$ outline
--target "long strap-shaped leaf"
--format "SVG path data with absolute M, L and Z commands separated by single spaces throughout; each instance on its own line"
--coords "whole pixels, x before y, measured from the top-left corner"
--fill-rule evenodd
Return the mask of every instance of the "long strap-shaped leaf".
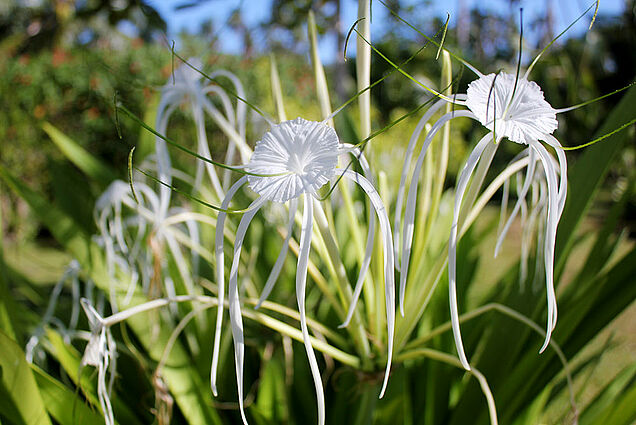
M 560 276 L 573 244 L 577 228 L 581 220 L 587 212 L 616 155 L 620 152 L 629 139 L 629 131 L 622 131 L 611 136 L 605 140 L 586 149 L 584 153 L 577 161 L 569 173 L 570 188 L 557 236 L 556 248 L 555 275 Z M 595 136 L 606 134 L 632 119 L 636 118 L 636 87 L 632 87 L 626 93 Z

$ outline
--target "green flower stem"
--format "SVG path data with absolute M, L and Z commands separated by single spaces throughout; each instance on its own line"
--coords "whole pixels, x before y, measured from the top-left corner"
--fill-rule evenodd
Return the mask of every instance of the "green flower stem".
M 363 39 L 371 40 L 370 23 L 370 14 L 371 2 L 368 0 L 358 0 L 358 19 L 360 20 L 358 27 L 361 34 L 357 37 L 356 52 L 356 70 L 357 90 L 360 92 L 370 85 L 371 57 L 371 48 Z M 370 111 L 371 105 L 370 91 L 367 90 L 358 97 L 360 116 L 360 135 L 363 140 L 371 134 L 371 122 Z
M 398 317 L 396 323 L 396 330 L 395 345 L 396 353 L 399 353 L 404 347 L 410 335 L 416 327 L 420 320 L 441 278 L 446 270 L 448 262 L 448 242 L 443 245 L 442 249 L 437 257 L 437 261 L 431 267 L 425 268 L 422 260 L 422 266 L 418 268 L 414 278 L 410 280 L 411 284 L 407 285 L 407 293 L 405 299 L 405 313 L 404 318 Z M 467 226 L 463 225 L 460 229 L 458 240 L 467 232 Z
M 413 279 L 410 285 L 407 285 L 404 308 L 405 312 L 404 317 L 397 316 L 394 348 L 397 356 L 407 342 L 411 334 L 418 324 L 444 272 L 445 272 L 448 261 L 447 255 L 440 255 L 432 267 L 428 268 L 422 279 Z M 446 252 L 448 244 L 445 244 Z
M 327 257 L 332 264 L 342 305 L 346 311 L 352 299 L 352 290 L 339 254 L 339 250 L 333 236 L 335 229 L 332 210 L 329 202 L 325 203 L 324 210 L 321 203 L 315 201 L 316 209 L 316 223 L 325 245 Z M 317 43 L 317 34 L 314 14 L 310 10 L 308 18 L 308 33 L 311 49 L 311 59 L 315 78 L 317 95 L 320 105 L 322 118 L 327 120 L 328 126 L 335 127 L 331 116 L 331 106 L 327 82 L 322 64 L 319 55 Z M 349 332 L 350 332 L 359 351 L 366 364 L 370 351 L 369 344 L 360 314 L 357 310 L 353 316 Z M 347 202 L 352 203 L 351 196 L 348 188 L 344 183 L 341 187 L 342 196 Z M 349 216 L 352 231 L 359 234 L 357 239 L 361 239 L 355 215 Z M 362 249 L 361 259 L 364 254 Z
M 446 353 L 431 349 L 421 348 L 396 356 L 396 361 L 416 360 L 424 357 L 439 361 L 464 370 L 464 368 L 458 359 Z M 478 370 L 476 368 L 472 367 L 468 373 L 474 376 L 478 381 L 487 402 L 491 425 L 498 425 L 495 401 L 485 376 Z
M 418 198 L 420 203 L 419 210 L 423 212 L 417 215 L 416 222 L 413 249 L 413 258 L 423 258 L 424 253 L 427 248 L 427 224 L 435 215 L 432 206 L 432 195 L 434 180 L 434 174 L 433 170 L 437 168 L 433 158 L 433 152 L 429 152 L 424 159 L 423 181 L 419 188 L 421 192 Z M 426 131 L 428 134 L 428 127 Z
M 270 76 L 272 95 L 274 103 L 276 107 L 277 115 L 279 122 L 287 121 L 284 105 L 281 85 L 276 63 L 275 56 L 272 54 L 270 57 Z
M 317 33 L 314 14 L 310 9 L 308 17 L 308 35 L 310 43 L 310 51 L 319 103 L 320 103 L 321 113 L 324 118 L 331 115 L 331 107 L 328 94 L 328 87 L 323 67 L 319 55 L 317 39 Z M 330 126 L 334 128 L 333 119 L 329 119 L 327 123 Z
M 314 331 L 318 332 L 338 345 L 343 347 L 348 345 L 347 340 L 339 334 L 335 332 L 330 328 L 324 325 L 319 321 L 308 318 L 307 319 L 308 326 L 312 328 Z M 280 304 L 265 300 L 262 304 L 260 308 L 269 310 L 286 316 L 300 322 L 300 314 L 295 310 Z M 250 298 L 245 301 L 247 304 L 256 305 L 258 302 L 258 298 Z
M 363 382 L 359 387 L 360 389 L 357 394 L 357 411 L 354 419 L 352 423 L 354 425 L 367 425 L 373 423 L 373 417 L 376 410 L 376 406 L 378 402 L 378 394 L 381 386 L 369 384 Z

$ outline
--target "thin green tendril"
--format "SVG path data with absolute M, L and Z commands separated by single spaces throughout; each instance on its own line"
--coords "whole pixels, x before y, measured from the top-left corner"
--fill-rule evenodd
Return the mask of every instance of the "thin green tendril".
M 495 75 L 492 82 L 487 99 L 486 110 L 486 119 L 488 119 L 488 110 L 489 110 L 491 95 L 493 98 L 493 142 L 497 144 L 496 129 L 496 94 L 495 85 L 497 77 L 501 74 L 502 70 L 500 69 Z
M 374 132 L 366 138 L 353 146 L 359 148 L 360 152 L 357 156 L 358 162 L 368 142 L 372 139 L 385 132 L 405 119 L 415 114 L 434 100 L 434 98 L 432 98 L 423 103 L 411 111 L 398 118 L 381 129 Z M 350 160 L 341 174 L 340 172 L 338 177 L 324 196 L 317 198 L 320 201 L 324 201 L 329 198 L 334 190 L 343 177 L 345 171 L 349 170 L 353 162 Z M 458 81 L 455 79 L 443 90 L 445 90 L 449 87 L 451 87 Z
M 439 58 L 440 53 L 443 47 L 444 42 L 446 37 L 448 27 L 450 19 L 450 13 L 447 13 L 447 17 L 443 30 L 441 41 L 438 47 L 438 49 L 436 55 L 436 60 L 440 59 Z
M 441 99 L 451 102 L 452 99 L 428 87 L 419 81 L 393 62 L 374 46 L 356 29 L 354 27 L 354 30 L 362 40 L 368 44 L 374 52 L 375 52 L 399 72 L 412 81 L 421 87 L 435 96 Z
M 430 42 L 439 47 L 442 45 L 434 40 L 434 39 L 428 36 L 421 31 L 416 27 L 404 19 L 396 12 L 389 7 L 383 0 L 379 0 L 382 5 L 397 19 L 408 26 L 415 31 L 420 35 Z M 466 66 L 474 72 L 478 74 L 476 67 L 475 67 L 467 61 L 447 49 L 442 47 L 442 49 L 449 53 L 449 55 L 461 63 Z
M 334 115 L 343 109 L 355 100 L 364 93 L 380 83 L 397 71 L 397 69 L 393 68 L 382 77 L 363 89 L 358 92 L 339 107 L 336 109 L 332 115 Z M 407 64 L 421 53 L 428 46 L 429 40 L 424 45 L 420 47 L 417 51 L 399 65 L 401 68 Z M 352 26 L 347 37 L 348 40 L 351 32 L 353 32 L 353 28 L 364 18 L 361 18 Z M 346 61 L 346 56 L 347 42 L 345 42 L 344 54 Z M 434 35 L 436 36 L 440 33 L 441 29 Z
M 347 62 L 347 54 L 348 42 L 353 31 L 357 24 L 365 19 L 366 18 L 362 17 L 355 21 L 351 27 L 350 28 L 345 38 L 344 46 L 343 51 L 343 58 L 344 62 Z
M 134 186 L 132 168 L 133 170 L 133 155 L 136 148 L 137 147 L 133 146 L 129 153 L 128 158 L 128 173 L 129 183 L 132 195 L 136 203 L 139 204 L 139 202 Z
M 115 106 L 140 125 L 145 129 L 174 147 L 196 158 L 224 169 L 227 169 L 241 174 L 259 177 L 273 177 L 291 174 L 289 172 L 270 174 L 261 174 L 249 172 L 237 167 L 230 166 L 205 157 L 191 150 L 186 148 L 180 144 L 161 134 L 138 117 L 126 107 L 120 104 Z
M 595 10 L 593 15 L 592 19 L 588 28 L 588 31 L 591 30 L 595 22 L 598 12 L 600 1 L 601 0 L 596 0 Z
M 528 68 L 525 75 L 527 76 L 533 68 L 544 53 L 562 36 L 574 25 L 588 13 L 597 2 L 589 7 L 576 19 L 569 25 L 541 50 L 541 52 L 537 55 Z
M 242 209 L 224 209 L 220 207 L 214 205 L 195 197 L 188 193 L 182 190 L 178 189 L 172 185 L 162 181 L 156 177 L 145 171 L 137 167 L 133 167 L 138 171 L 154 181 L 170 189 L 175 192 L 180 194 L 186 197 L 191 200 L 216 211 L 231 214 L 242 214 L 246 212 L 250 211 L 250 208 Z
M 603 140 L 621 131 L 635 123 L 636 123 L 636 119 L 632 119 L 632 120 L 622 125 L 616 129 L 587 143 L 581 145 L 569 147 L 561 147 L 562 150 L 568 151 L 580 149 L 590 146 Z

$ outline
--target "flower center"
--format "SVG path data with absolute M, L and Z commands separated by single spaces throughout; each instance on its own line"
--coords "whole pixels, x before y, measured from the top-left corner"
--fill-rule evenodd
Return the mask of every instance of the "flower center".
M 299 175 L 304 175 L 306 172 L 306 168 L 309 164 L 306 160 L 306 152 L 291 152 L 289 158 L 288 165 L 288 169 L 293 173 Z

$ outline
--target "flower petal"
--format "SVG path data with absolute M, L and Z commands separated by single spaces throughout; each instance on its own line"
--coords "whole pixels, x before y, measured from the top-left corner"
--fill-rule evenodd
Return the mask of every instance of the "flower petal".
M 548 215 L 546 225 L 545 249 L 544 254 L 547 299 L 548 307 L 548 315 L 545 341 L 539 352 L 543 352 L 548 346 L 552 332 L 556 324 L 557 312 L 556 298 L 554 288 L 553 276 L 554 260 L 554 252 L 556 240 L 556 230 L 559 219 L 559 199 L 557 185 L 557 173 L 552 162 L 552 159 L 545 148 L 538 142 L 531 142 L 531 147 L 538 153 L 544 168 L 546 176 L 548 188 Z
M 318 425 L 324 425 L 325 421 L 325 409 L 324 392 L 322 384 L 322 380 L 314 352 L 309 337 L 306 318 L 305 303 L 305 295 L 308 264 L 313 227 L 313 198 L 309 195 L 305 193 L 304 200 L 304 205 L 300 241 L 300 247 L 298 257 L 296 279 L 296 294 L 300 317 L 300 322 L 304 345 L 310 366 L 315 388 L 318 406 Z
M 383 237 L 383 247 L 385 282 L 385 299 L 387 319 L 387 363 L 382 388 L 379 397 L 382 398 L 386 390 L 390 373 L 392 359 L 393 349 L 395 314 L 395 295 L 394 268 L 394 259 L 393 240 L 387 211 L 377 191 L 367 179 L 354 171 L 350 170 L 345 170 L 343 176 L 357 183 L 366 193 L 378 216 L 380 227 Z
M 228 296 L 230 321 L 234 345 L 235 363 L 239 402 L 239 408 L 244 425 L 248 425 L 244 410 L 243 391 L 244 342 L 243 328 L 241 310 L 239 298 L 238 277 L 238 267 L 244 238 L 249 225 L 255 215 L 267 199 L 259 197 L 249 206 L 248 211 L 242 217 L 237 229 L 233 257 L 230 273 L 229 280 Z
M 487 133 L 478 143 L 470 154 L 459 176 L 457 186 L 455 198 L 454 213 L 449 242 L 448 267 L 449 273 L 449 291 L 451 322 L 457 351 L 462 364 L 466 370 L 470 370 L 470 366 L 466 357 L 463 346 L 459 324 L 459 317 L 457 304 L 456 287 L 456 260 L 458 225 L 460 211 L 463 198 L 470 178 L 483 152 L 489 143 L 493 143 L 492 138 L 492 133 Z
M 393 229 L 394 231 L 394 251 L 396 269 L 399 269 L 400 263 L 399 251 L 400 243 L 400 228 L 405 189 L 412 159 L 414 150 L 421 134 L 426 124 L 439 109 L 447 103 L 444 100 L 440 99 L 430 107 L 418 122 L 415 129 L 410 138 L 405 154 L 404 165 L 402 169 L 396 201 L 394 223 Z
M 223 316 L 224 290 L 224 253 L 223 249 L 224 233 L 224 225 L 227 214 L 221 211 L 218 215 L 215 233 L 215 249 L 216 271 L 216 280 L 218 287 L 218 291 L 217 295 L 218 301 L 217 317 L 215 329 L 214 342 L 211 369 L 210 385 L 214 396 L 218 395 L 216 384 L 216 380 L 218 365 L 221 331 Z M 221 209 L 227 209 L 233 197 L 241 186 L 247 182 L 247 177 L 243 176 L 229 189 L 221 205 Z
M 529 162 L 524 183 L 520 192 L 519 192 L 517 201 L 510 215 L 498 237 L 494 255 L 497 256 L 499 252 L 504 239 L 508 232 L 512 223 L 516 217 L 522 204 L 525 200 L 528 191 L 533 180 L 536 164 L 535 153 L 533 149 L 530 149 L 529 154 Z
M 408 194 L 403 228 L 402 251 L 402 257 L 400 267 L 400 310 L 404 316 L 403 307 L 405 290 L 413 238 L 415 213 L 417 200 L 417 192 L 420 172 L 429 146 L 433 138 L 446 122 L 457 117 L 465 117 L 476 118 L 472 112 L 465 110 L 455 111 L 446 114 L 436 121 L 426 137 L 419 155 L 413 172 Z

